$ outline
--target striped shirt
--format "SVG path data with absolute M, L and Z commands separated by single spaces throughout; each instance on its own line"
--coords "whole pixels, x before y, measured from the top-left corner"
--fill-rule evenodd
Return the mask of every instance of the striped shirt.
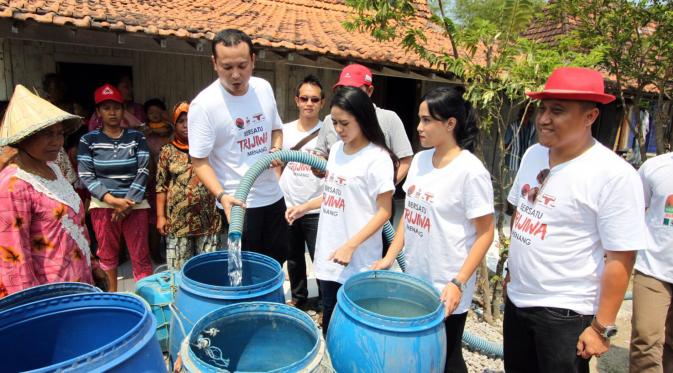
M 99 130 L 94 130 L 81 137 L 78 147 L 78 172 L 79 176 L 93 197 L 103 201 L 104 194 L 109 193 L 115 197 L 131 199 L 136 202 L 141 202 L 145 197 L 145 192 L 149 174 L 148 168 L 149 160 L 149 151 L 145 137 L 141 132 L 131 129 L 123 129 L 122 135 L 116 139 L 111 138 Z

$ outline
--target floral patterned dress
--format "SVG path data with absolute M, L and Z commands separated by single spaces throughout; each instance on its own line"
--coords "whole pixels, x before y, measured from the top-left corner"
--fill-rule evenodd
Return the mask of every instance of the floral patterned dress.
M 57 176 L 56 180 L 48 180 L 27 172 L 14 165 L 10 165 L 0 172 L 0 297 L 34 286 L 48 283 L 69 281 L 93 283 L 91 271 L 89 240 L 87 231 L 84 224 L 85 210 L 81 200 L 55 164 L 48 164 Z

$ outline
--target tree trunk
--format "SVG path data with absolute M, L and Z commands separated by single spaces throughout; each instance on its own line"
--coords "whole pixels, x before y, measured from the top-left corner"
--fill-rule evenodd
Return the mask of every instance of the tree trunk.
M 494 321 L 490 306 L 491 302 L 491 296 L 489 276 L 488 268 L 486 262 L 485 257 L 481 262 L 478 268 L 477 273 L 477 289 L 479 289 L 482 298 L 483 308 L 483 313 L 484 321 L 492 325 Z
M 499 251 L 499 258 L 493 278 L 491 292 L 491 301 L 489 305 L 495 321 L 501 317 L 500 309 L 501 299 L 498 295 L 499 288 L 501 287 L 503 279 L 500 275 L 508 256 L 508 247 L 507 238 L 504 231 L 505 212 L 508 204 L 507 199 L 507 195 L 510 184 L 511 185 L 508 165 L 506 163 L 506 156 L 507 149 L 504 142 L 505 132 L 507 130 L 508 120 L 511 115 L 507 115 L 506 119 L 497 123 L 498 138 L 497 142 L 498 154 L 497 170 L 493 170 L 496 177 L 495 187 L 496 221 L 496 239 L 498 243 Z M 518 136 L 517 132 L 512 136 Z
M 493 318 L 490 307 L 491 301 L 491 289 L 488 269 L 484 258 L 477 269 L 477 279 L 476 283 L 477 293 L 481 295 L 484 314 L 484 319 L 488 324 L 493 324 Z M 482 132 L 480 131 L 478 135 L 474 151 L 474 154 L 484 163 L 483 143 L 482 138 Z M 475 112 L 475 119 L 479 128 L 481 128 L 480 115 L 476 110 Z
M 657 155 L 662 154 L 666 152 L 667 140 L 665 137 L 666 133 L 666 127 L 671 119 L 670 115 L 671 109 L 671 102 L 664 99 L 664 92 L 660 91 L 658 96 L 657 105 L 657 113 L 655 117 L 655 127 L 656 145 Z

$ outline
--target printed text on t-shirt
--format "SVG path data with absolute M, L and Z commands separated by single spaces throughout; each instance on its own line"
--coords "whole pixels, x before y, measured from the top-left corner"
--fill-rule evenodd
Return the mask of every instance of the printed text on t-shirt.
M 239 144 L 240 152 L 247 151 L 247 155 L 251 155 L 260 153 L 268 150 L 266 145 L 269 139 L 269 134 L 265 130 L 264 126 L 259 126 L 254 128 L 247 130 L 243 133 L 244 138 L 236 142 Z
M 331 173 L 325 176 L 326 182 L 323 191 L 323 199 L 321 207 L 323 213 L 338 217 L 345 208 L 345 202 L 343 195 L 342 188 L 346 186 L 346 178 Z
M 519 206 L 514 217 L 512 237 L 527 245 L 531 245 L 531 238 L 538 236 L 540 240 L 544 240 L 547 233 L 547 224 L 540 222 L 544 215 L 542 211 L 538 210 L 522 201 Z
M 414 185 L 412 185 L 407 192 L 406 204 L 403 215 L 407 231 L 415 234 L 419 237 L 423 237 L 427 233 L 429 234 L 431 227 L 431 221 L 428 215 L 428 209 L 427 205 L 432 204 L 433 198 L 433 194 L 428 192 L 424 192 Z

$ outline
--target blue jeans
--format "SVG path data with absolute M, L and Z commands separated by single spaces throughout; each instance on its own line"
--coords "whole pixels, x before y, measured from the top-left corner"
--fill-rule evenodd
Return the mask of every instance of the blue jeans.
M 316 238 L 319 218 L 319 214 L 308 214 L 296 220 L 288 229 L 289 243 L 287 261 L 287 266 L 291 288 L 292 299 L 299 303 L 306 301 L 308 294 L 305 254 L 305 247 L 308 247 L 309 254 L 312 262 L 314 258 Z
M 589 373 L 589 360 L 576 356 L 576 347 L 580 334 L 590 325 L 593 315 L 582 315 L 568 309 L 548 307 L 516 307 L 511 301 L 507 300 L 505 310 L 503 326 L 504 350 L 504 359 L 505 371 L 509 373 L 535 373 L 539 372 L 552 373 Z

